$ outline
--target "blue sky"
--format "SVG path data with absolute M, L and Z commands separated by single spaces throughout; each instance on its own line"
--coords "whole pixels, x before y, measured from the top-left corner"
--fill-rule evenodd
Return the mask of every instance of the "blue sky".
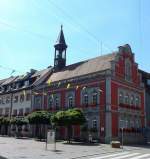
M 63 24 L 64 34 L 68 45 L 67 54 L 67 64 L 70 64 L 101 55 L 109 53 L 114 50 L 117 50 L 117 47 L 126 43 L 130 44 L 135 55 L 136 62 L 138 63 L 140 68 L 150 72 L 150 65 L 149 61 L 150 57 L 149 49 L 150 35 L 150 1 L 148 0 L 74 0 L 4 0 L 0 0 L 0 79 L 9 77 L 13 69 L 17 71 L 12 75 L 16 75 L 24 73 L 30 70 L 30 68 L 38 69 L 43 69 L 50 65 L 53 65 L 54 49 L 53 45 L 54 45 L 60 30 L 60 25 Z M 102 53 L 101 50 L 101 41 L 102 43 Z

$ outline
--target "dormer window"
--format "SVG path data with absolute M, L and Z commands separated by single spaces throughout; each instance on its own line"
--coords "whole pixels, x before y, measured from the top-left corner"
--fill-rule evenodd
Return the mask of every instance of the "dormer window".
M 25 86 L 29 86 L 29 81 L 25 81 L 24 84 Z

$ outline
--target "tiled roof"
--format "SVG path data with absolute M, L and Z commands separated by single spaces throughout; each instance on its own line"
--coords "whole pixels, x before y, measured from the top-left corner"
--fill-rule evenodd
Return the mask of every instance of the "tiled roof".
M 49 68 L 47 68 L 43 70 L 39 71 L 36 72 L 32 77 L 38 76 L 38 77 L 34 83 L 32 84 L 36 86 L 40 84 L 47 79 L 50 74 L 52 70 L 52 67 Z
M 15 77 L 13 76 L 11 77 L 10 77 L 6 79 L 4 79 L 4 83 L 3 81 L 2 85 L 6 85 L 13 82 L 17 77 L 16 75 Z
M 53 82 L 67 79 L 80 76 L 83 75 L 90 74 L 96 72 L 103 71 L 111 68 L 111 60 L 112 62 L 115 58 L 117 53 L 115 51 L 114 53 L 105 55 L 104 56 L 100 56 L 95 58 L 84 61 L 70 65 L 67 66 L 63 69 L 57 72 L 54 72 L 50 77 L 48 80 L 51 80 Z

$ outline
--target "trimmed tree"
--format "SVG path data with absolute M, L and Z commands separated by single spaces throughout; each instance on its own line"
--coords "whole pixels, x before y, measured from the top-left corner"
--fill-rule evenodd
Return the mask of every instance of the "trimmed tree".
M 26 118 L 12 118 L 10 122 L 12 125 L 16 125 L 17 127 L 17 136 L 20 137 L 21 136 L 22 126 L 25 125 L 29 124 L 29 120 Z
M 30 124 L 33 125 L 35 125 L 37 130 L 36 132 L 38 132 L 37 137 L 41 139 L 42 137 L 42 125 L 49 125 L 51 124 L 50 120 L 51 122 L 50 117 L 51 119 L 51 113 L 47 111 L 37 111 L 33 112 L 27 116 L 28 119 Z
M 86 119 L 82 111 L 80 110 L 82 109 L 72 108 L 74 109 L 69 109 L 65 111 L 60 111 L 53 115 L 51 119 L 52 123 L 56 126 L 54 127 L 59 126 L 64 126 L 67 128 L 68 134 L 67 132 L 68 136 L 68 142 L 70 143 L 72 128 L 73 125 L 83 125 L 86 121 Z
M 7 117 L 0 117 L 0 121 L 1 129 L 3 127 L 4 128 L 4 132 L 3 132 L 6 136 L 8 132 L 8 128 L 10 121 L 11 120 Z

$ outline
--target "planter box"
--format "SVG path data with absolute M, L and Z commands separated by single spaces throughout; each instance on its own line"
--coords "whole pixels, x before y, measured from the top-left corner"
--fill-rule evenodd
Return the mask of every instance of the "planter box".
M 112 141 L 111 144 L 112 148 L 120 148 L 120 142 L 118 141 Z

